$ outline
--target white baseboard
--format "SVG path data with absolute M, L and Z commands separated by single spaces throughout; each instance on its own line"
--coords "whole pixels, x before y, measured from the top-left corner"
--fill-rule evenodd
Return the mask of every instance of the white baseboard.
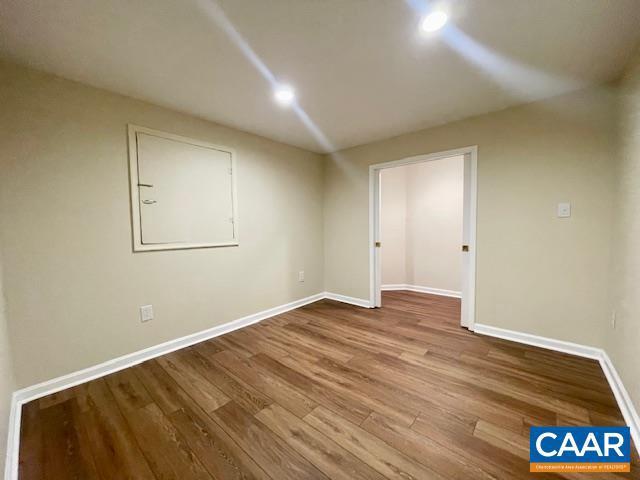
M 408 290 L 410 286 L 406 284 L 388 284 L 384 285 L 381 285 L 381 290 L 384 291 L 393 291 Z
M 616 369 L 607 353 L 603 349 L 602 356 L 599 360 L 600 364 L 612 390 L 625 421 L 630 428 L 631 435 L 640 455 L 640 418 L 636 409 Z
M 22 403 L 18 403 L 16 392 L 12 394 L 8 424 L 7 441 L 5 463 L 4 480 L 18 480 L 19 449 L 20 439 L 21 411 L 22 407 Z
M 474 333 L 495 337 L 520 343 L 552 350 L 598 360 L 600 359 L 602 350 L 597 348 L 535 335 L 511 330 L 504 329 L 488 325 L 476 323 L 474 329 Z
M 425 293 L 437 295 L 457 298 L 461 298 L 461 292 L 457 291 L 442 289 L 414 285 L 404 284 L 389 284 L 380 286 L 382 291 L 393 291 L 404 290 L 422 293 Z
M 362 299 L 329 292 L 325 292 L 325 298 L 341 302 L 358 306 L 366 308 L 373 308 L 369 300 Z
M 623 383 L 606 351 L 600 348 L 578 344 L 500 328 L 476 323 L 473 331 L 476 333 L 552 350 L 587 358 L 598 360 L 612 391 L 625 422 L 630 428 L 631 436 L 640 455 L 640 418 Z

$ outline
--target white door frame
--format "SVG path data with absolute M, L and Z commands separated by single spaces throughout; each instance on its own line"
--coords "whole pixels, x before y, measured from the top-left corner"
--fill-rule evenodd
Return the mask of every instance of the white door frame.
M 375 246 L 380 240 L 380 173 L 383 169 L 464 155 L 464 198 L 463 231 L 462 245 L 468 245 L 468 251 L 463 253 L 462 305 L 461 318 L 461 325 L 473 331 L 475 322 L 476 249 L 477 183 L 477 145 L 462 148 L 427 154 L 418 155 L 388 162 L 370 165 L 369 170 L 369 219 L 370 303 L 372 307 L 381 307 L 381 261 L 380 249 Z

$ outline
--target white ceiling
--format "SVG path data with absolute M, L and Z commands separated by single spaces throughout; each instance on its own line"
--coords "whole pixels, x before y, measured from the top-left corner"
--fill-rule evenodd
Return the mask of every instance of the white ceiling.
M 439 4 L 450 12 L 453 25 L 430 37 L 420 36 L 418 26 L 425 0 L 129 0 L 1 0 L 0 5 L 0 56 L 58 75 L 179 110 L 314 151 L 336 150 L 557 94 L 591 83 L 611 80 L 619 76 L 635 45 L 640 41 L 640 0 L 453 0 Z M 267 70 L 279 80 L 290 83 L 298 93 L 300 110 L 280 108 L 273 100 Z

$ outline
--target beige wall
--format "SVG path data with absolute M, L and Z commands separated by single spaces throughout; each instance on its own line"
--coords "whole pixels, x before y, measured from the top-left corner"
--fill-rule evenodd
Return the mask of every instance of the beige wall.
M 614 230 L 612 250 L 614 254 L 611 281 L 613 304 L 612 308 L 616 313 L 616 328 L 609 330 L 606 349 L 622 379 L 638 411 L 640 411 L 640 375 L 638 371 L 640 338 L 640 254 L 638 248 L 640 244 L 640 53 L 622 81 L 620 109 L 620 163 L 618 169 L 615 209 L 616 226 Z
M 450 158 L 422 163 L 408 166 L 407 233 L 407 283 L 412 285 L 461 292 L 462 258 L 461 254 L 463 211 L 464 173 L 464 156 Z
M 0 65 L 0 130 L 2 149 L 0 187 L 0 229 L 9 325 L 18 387 L 23 387 L 105 361 L 109 359 L 323 291 L 323 160 L 321 156 L 131 99 L 4 63 Z M 238 193 L 241 243 L 239 247 L 132 253 L 127 147 L 127 122 L 232 147 L 237 151 Z M 138 319 L 138 306 L 153 303 L 156 319 L 143 325 Z M 298 283 L 299 270 L 306 270 L 306 282 Z
M 405 284 L 461 292 L 461 253 L 464 176 L 464 156 L 448 158 L 381 170 L 381 214 L 380 219 L 382 279 L 382 285 Z
M 5 309 L 5 300 L 3 292 L 2 265 L 0 263 L 0 472 L 4 472 L 6 447 L 12 393 L 15 389 L 15 384 L 9 339 L 7 327 L 7 321 Z
M 606 89 L 589 89 L 575 93 L 449 124 L 342 151 L 330 158 L 326 169 L 325 210 L 325 278 L 327 291 L 368 299 L 369 272 L 368 253 L 368 165 L 406 157 L 478 144 L 477 322 L 585 344 L 600 345 L 608 322 L 607 280 L 612 203 L 614 151 L 613 138 L 615 101 Z M 569 220 L 555 217 L 556 204 L 562 201 L 572 201 L 573 215 Z
M 407 209 L 407 167 L 402 167 L 381 170 L 380 183 L 380 240 L 382 244 L 381 253 L 381 272 L 383 285 L 398 284 L 407 284 L 407 253 L 406 249 L 407 225 L 406 221 Z

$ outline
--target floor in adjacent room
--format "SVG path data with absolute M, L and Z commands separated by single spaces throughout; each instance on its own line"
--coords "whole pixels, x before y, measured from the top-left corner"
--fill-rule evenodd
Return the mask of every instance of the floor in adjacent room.
M 563 478 L 554 474 L 529 474 L 528 431 L 530 425 L 608 425 L 624 423 L 598 362 L 473 334 L 459 327 L 460 303 L 457 299 L 410 292 L 384 292 L 382 309 L 370 310 L 326 300 L 278 316 L 255 325 L 35 401 L 24 406 L 20 449 L 20 479 L 137 479 L 309 479 L 313 478 L 360 479 L 478 479 Z M 640 478 L 640 467 L 634 450 L 633 474 L 575 474 L 566 478 Z

